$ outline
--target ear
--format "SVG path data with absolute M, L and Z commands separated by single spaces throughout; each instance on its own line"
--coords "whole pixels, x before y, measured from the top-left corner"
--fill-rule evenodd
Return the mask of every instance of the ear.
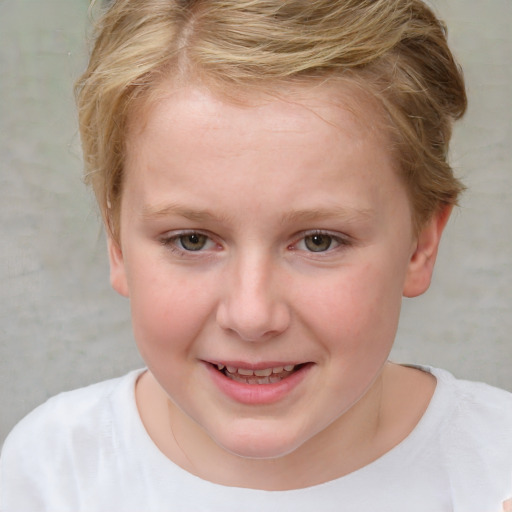
M 125 297 L 129 297 L 129 290 L 126 275 L 126 271 L 121 247 L 119 243 L 110 236 L 108 238 L 108 250 L 110 266 L 110 282 L 113 289 L 121 295 Z
M 404 297 L 414 297 L 422 294 L 429 288 L 440 242 L 441 236 L 450 216 L 452 209 L 452 205 L 443 205 L 424 226 L 416 239 L 411 257 L 409 262 L 408 269 L 403 291 Z

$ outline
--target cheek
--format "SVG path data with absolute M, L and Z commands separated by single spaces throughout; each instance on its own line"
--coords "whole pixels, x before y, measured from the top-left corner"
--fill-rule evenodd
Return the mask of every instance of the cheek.
M 396 333 L 401 304 L 401 281 L 392 269 L 386 269 L 379 265 L 366 264 L 357 267 L 341 269 L 337 274 L 326 279 L 323 286 L 317 286 L 315 294 L 309 294 L 308 299 L 303 302 L 302 309 L 321 339 L 329 343 L 329 352 L 341 351 L 343 354 L 358 353 L 369 355 L 374 351 L 381 349 L 389 350 Z
M 131 274 L 130 285 L 131 307 L 134 336 L 143 358 L 161 356 L 170 351 L 174 353 L 186 349 L 197 336 L 212 316 L 214 300 L 213 285 L 206 279 L 193 278 L 189 275 L 175 271 L 171 272 L 164 267 L 160 272 L 155 270 L 158 268 L 154 266 L 146 271 L 138 270 L 136 275 Z

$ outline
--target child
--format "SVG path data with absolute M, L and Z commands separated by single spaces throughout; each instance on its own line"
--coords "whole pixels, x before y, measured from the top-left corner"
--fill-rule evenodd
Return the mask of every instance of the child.
M 1 511 L 350 510 L 493 512 L 501 510 L 512 493 L 512 395 L 485 385 L 456 380 L 447 372 L 427 367 L 394 365 L 387 360 L 396 332 L 402 296 L 415 297 L 428 289 L 442 232 L 462 188 L 446 161 L 452 121 L 462 116 L 467 106 L 462 76 L 446 44 L 443 26 L 420 0 L 195 0 L 116 0 L 101 20 L 89 66 L 76 87 L 87 178 L 96 193 L 108 235 L 112 287 L 130 300 L 135 338 L 147 366 L 124 377 L 56 396 L 23 420 L 6 440 L 1 461 Z

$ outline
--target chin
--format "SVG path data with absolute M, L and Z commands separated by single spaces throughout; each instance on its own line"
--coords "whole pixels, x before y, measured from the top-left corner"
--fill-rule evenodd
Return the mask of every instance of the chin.
M 286 447 L 280 444 L 269 443 L 268 440 L 258 445 L 253 444 L 249 445 L 242 445 L 244 444 L 227 446 L 221 444 L 221 448 L 238 457 L 256 460 L 265 460 L 278 459 L 286 456 L 293 452 L 298 446 Z
M 224 438 L 220 437 L 214 438 L 215 442 L 224 450 L 236 456 L 249 459 L 256 459 L 260 460 L 281 458 L 293 452 L 308 440 L 300 436 L 295 436 L 289 430 L 281 435 L 271 428 L 261 428 L 256 425 L 251 429 L 245 428 L 242 432 L 230 431 Z

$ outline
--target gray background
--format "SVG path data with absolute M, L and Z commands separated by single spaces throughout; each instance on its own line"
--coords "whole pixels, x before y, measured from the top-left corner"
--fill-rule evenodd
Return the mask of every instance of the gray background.
M 142 365 L 134 346 L 130 328 L 128 303 L 110 290 L 104 239 L 93 200 L 81 181 L 81 161 L 71 86 L 86 60 L 87 0 L 0 0 L 0 216 L 2 228 L 0 251 L 0 444 L 11 427 L 27 412 L 53 394 L 125 372 Z M 432 288 L 424 297 L 404 301 L 403 316 L 393 358 L 401 362 L 415 362 L 445 367 L 460 377 L 482 380 L 512 390 L 512 313 L 512 149 L 512 31 L 512 0 L 437 0 L 432 3 L 449 24 L 451 45 L 466 71 L 471 109 L 456 130 L 451 160 L 469 188 L 448 227 Z

